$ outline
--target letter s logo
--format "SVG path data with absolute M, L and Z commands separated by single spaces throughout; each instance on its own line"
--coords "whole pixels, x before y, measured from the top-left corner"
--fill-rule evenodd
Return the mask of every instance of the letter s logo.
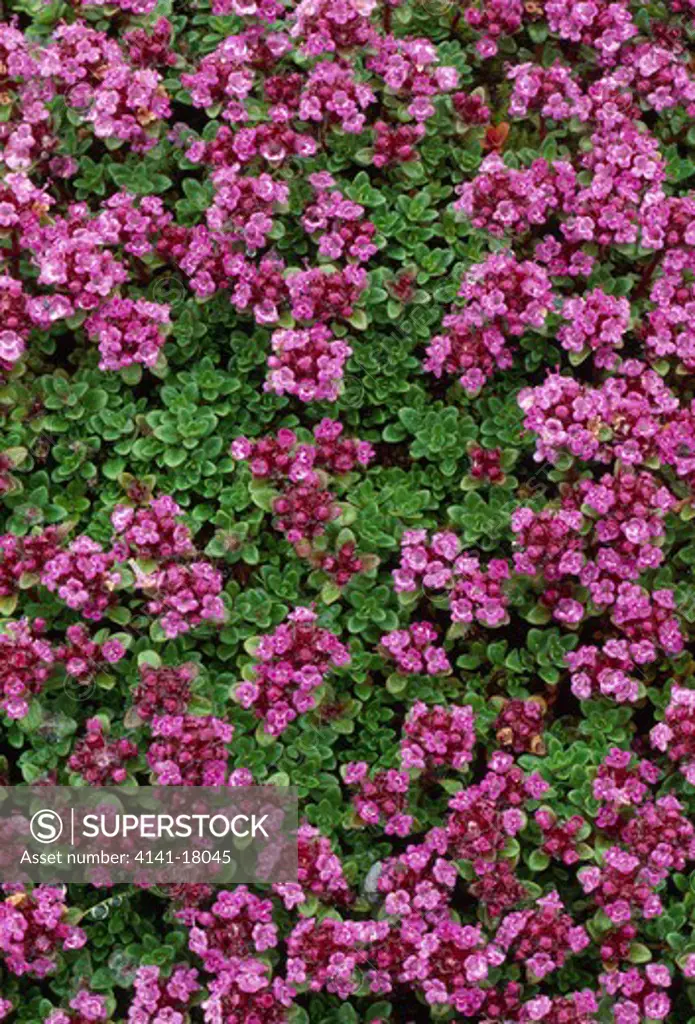
M 36 841 L 45 844 L 50 844 L 56 841 L 61 835 L 63 831 L 63 823 L 61 817 L 57 812 L 50 809 L 42 809 L 33 815 L 30 822 L 30 830 L 33 837 Z

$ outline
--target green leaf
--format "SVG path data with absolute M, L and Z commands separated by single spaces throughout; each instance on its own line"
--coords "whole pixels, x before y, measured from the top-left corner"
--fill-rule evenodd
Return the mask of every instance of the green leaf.
M 529 856 L 528 863 L 531 870 L 535 872 L 540 872 L 546 870 L 550 863 L 550 856 L 539 850 L 534 850 Z
M 638 964 L 648 963 L 652 958 L 651 952 L 647 946 L 637 942 L 633 942 L 630 947 L 628 958 L 631 963 Z

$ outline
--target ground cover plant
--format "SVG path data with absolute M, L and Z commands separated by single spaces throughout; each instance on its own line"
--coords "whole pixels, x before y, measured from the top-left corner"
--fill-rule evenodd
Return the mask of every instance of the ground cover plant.
M 13 785 L 296 784 L 300 795 L 299 882 L 271 887 L 4 885 L 0 900 L 0 1018 L 11 1024 L 130 1024 L 474 1021 L 555 1023 L 695 1021 L 695 580 L 695 195 L 695 2 L 687 0 L 179 0 L 4 0 L 0 30 L 0 782 Z

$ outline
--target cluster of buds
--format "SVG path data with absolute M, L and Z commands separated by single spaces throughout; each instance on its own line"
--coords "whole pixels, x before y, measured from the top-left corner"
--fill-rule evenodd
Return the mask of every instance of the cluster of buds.
M 371 555 L 361 556 L 357 554 L 355 542 L 347 541 L 338 548 L 335 554 L 329 552 L 313 551 L 309 556 L 311 562 L 320 570 L 332 579 L 338 587 L 344 587 L 355 575 L 374 567 L 377 563 L 376 556 Z
M 373 165 L 378 168 L 384 168 L 414 161 L 419 158 L 417 145 L 425 135 L 425 126 L 421 124 L 413 125 L 400 125 L 394 126 L 382 121 L 377 121 L 374 126 L 374 153 L 372 159 Z
M 121 784 L 127 780 L 128 762 L 138 757 L 138 748 L 136 743 L 125 738 L 109 739 L 102 721 L 98 718 L 87 719 L 85 735 L 76 742 L 67 764 L 68 770 L 79 775 L 91 786 L 101 786 Z
M 494 862 L 480 861 L 475 866 L 476 878 L 468 887 L 471 896 L 482 904 L 490 918 L 496 918 L 525 900 L 528 895 L 527 889 L 518 878 L 512 865 L 507 859 Z
M 542 737 L 544 726 L 545 705 L 541 698 L 532 698 L 528 700 L 510 699 L 505 702 L 495 722 L 495 733 L 499 746 L 516 754 L 527 752 L 541 755 L 545 749 Z
M 502 452 L 499 448 L 487 449 L 472 444 L 468 451 L 471 464 L 469 472 L 471 477 L 477 481 L 485 481 L 491 484 L 500 484 L 504 482 L 505 475 L 501 465 Z
M 188 663 L 177 666 L 164 666 L 156 667 L 143 663 L 139 669 L 140 681 L 133 694 L 133 706 L 141 720 L 148 720 L 155 716 L 177 716 L 185 713 L 191 696 L 191 684 L 198 673 L 195 665 Z
M 579 839 L 589 832 L 586 822 L 580 815 L 573 815 L 564 822 L 560 823 L 550 808 L 542 808 L 535 812 L 535 820 L 541 829 L 543 841 L 541 848 L 542 852 L 560 861 L 567 866 L 577 863 L 581 855 L 577 849 Z

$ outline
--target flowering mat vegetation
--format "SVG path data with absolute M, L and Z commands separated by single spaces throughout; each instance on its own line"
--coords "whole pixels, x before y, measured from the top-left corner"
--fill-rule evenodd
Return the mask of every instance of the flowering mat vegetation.
M 14 1024 L 130 1024 L 474 1021 L 555 1023 L 695 1021 L 695 663 L 688 649 L 695 632 L 695 403 L 695 60 L 695 0 L 300 0 L 52 0 L 5 0 L 0 35 L 0 443 L 1 780 L 12 785 L 296 784 L 300 797 L 299 882 L 269 886 L 20 886 L 5 875 L 0 902 L 0 1018 Z

